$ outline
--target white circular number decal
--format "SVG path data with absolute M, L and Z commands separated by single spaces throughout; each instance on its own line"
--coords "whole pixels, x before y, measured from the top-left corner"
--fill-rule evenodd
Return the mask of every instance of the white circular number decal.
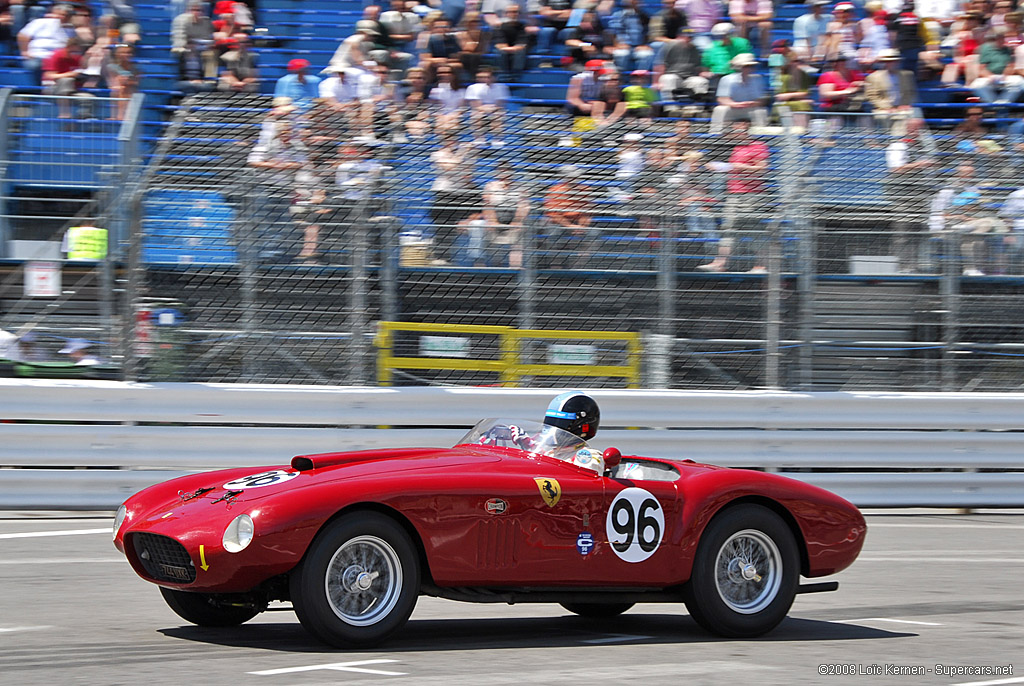
M 250 488 L 262 487 L 284 482 L 298 476 L 299 472 L 291 472 L 283 470 L 273 470 L 244 477 L 230 481 L 224 484 L 223 488 L 227 490 L 236 490 Z
M 646 560 L 657 550 L 662 540 L 664 529 L 664 512 L 658 500 L 647 490 L 630 486 L 617 494 L 612 503 L 606 519 L 606 530 L 612 549 L 619 558 L 631 564 Z

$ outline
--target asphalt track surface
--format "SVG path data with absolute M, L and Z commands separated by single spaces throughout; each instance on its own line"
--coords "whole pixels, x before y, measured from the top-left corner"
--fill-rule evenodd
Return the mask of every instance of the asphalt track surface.
M 407 628 L 376 650 L 333 650 L 313 641 L 289 611 L 266 612 L 242 627 L 216 630 L 188 626 L 165 606 L 155 586 L 138 579 L 110 543 L 110 518 L 0 516 L 0 684 L 103 684 L 161 685 L 230 684 L 404 684 L 427 685 L 698 684 L 1024 684 L 1024 514 L 951 514 L 934 512 L 910 514 L 870 514 L 866 549 L 855 566 L 838 575 L 839 592 L 798 596 L 789 618 L 772 633 L 758 640 L 723 640 L 706 635 L 679 605 L 638 606 L 615 620 L 596 622 L 571 616 L 555 605 L 477 605 L 422 598 Z M 981 675 L 936 673 L 935 665 L 1012 668 L 1012 674 Z

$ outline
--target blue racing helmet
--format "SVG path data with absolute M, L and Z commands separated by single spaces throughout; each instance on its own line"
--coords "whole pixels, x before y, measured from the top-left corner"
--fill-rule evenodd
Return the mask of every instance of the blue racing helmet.
M 579 391 L 570 391 L 556 396 L 549 405 L 545 413 L 544 424 L 554 426 L 569 432 L 586 440 L 595 436 L 599 427 L 600 413 L 597 403 L 589 396 Z

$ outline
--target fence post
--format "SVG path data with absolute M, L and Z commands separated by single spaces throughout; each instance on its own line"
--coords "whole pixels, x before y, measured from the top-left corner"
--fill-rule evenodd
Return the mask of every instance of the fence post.
M 8 169 L 11 163 L 9 152 L 9 141 L 8 132 L 11 97 L 14 91 L 10 88 L 5 88 L 0 91 L 0 257 L 6 257 L 11 231 L 9 224 L 7 208 L 7 198 L 8 192 L 7 183 Z

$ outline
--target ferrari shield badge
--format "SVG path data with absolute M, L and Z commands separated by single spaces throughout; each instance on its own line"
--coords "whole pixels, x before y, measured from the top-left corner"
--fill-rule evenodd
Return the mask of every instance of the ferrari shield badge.
M 561 494 L 561 487 L 556 479 L 543 477 L 534 478 L 541 495 L 545 503 L 550 507 L 555 506 L 559 501 Z

